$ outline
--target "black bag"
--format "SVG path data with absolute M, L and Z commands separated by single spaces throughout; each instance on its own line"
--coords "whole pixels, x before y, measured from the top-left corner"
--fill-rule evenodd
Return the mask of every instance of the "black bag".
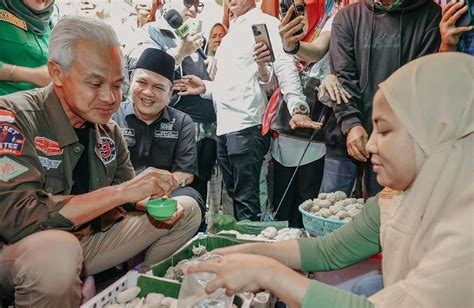
M 273 118 L 271 128 L 280 134 L 290 137 L 307 141 L 311 138 L 314 130 L 303 128 L 291 129 L 289 125 L 291 118 L 286 102 L 283 97 L 283 94 L 280 93 L 278 104 L 278 108 L 275 117 Z M 314 78 L 303 75 L 302 80 L 303 93 L 306 97 L 306 103 L 308 104 L 310 111 L 310 118 L 316 122 L 320 122 L 324 124 L 331 111 L 331 108 L 321 103 L 318 99 L 316 90 L 319 85 L 319 80 Z M 325 142 L 324 129 L 317 131 L 311 142 Z

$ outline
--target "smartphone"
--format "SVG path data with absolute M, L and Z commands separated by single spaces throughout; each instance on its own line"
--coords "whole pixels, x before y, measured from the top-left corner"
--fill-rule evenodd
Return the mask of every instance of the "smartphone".
M 469 13 L 467 12 L 460 16 L 455 23 L 456 28 L 457 27 L 461 27 L 470 26 L 472 23 L 472 19 Z
M 271 56 L 270 62 L 274 62 L 275 58 L 271 43 L 267 29 L 266 25 L 264 24 L 254 24 L 253 26 L 252 24 L 252 29 L 256 44 L 262 42 L 266 45 L 270 52 L 270 58 Z
M 456 20 L 455 25 L 457 27 L 463 27 L 473 25 L 473 23 L 471 15 L 469 14 L 469 10 L 471 10 L 471 12 L 474 8 L 474 6 L 471 2 L 471 4 L 465 4 L 472 7 L 468 8 L 468 12 L 465 13 Z M 446 4 L 450 3 L 452 1 L 450 0 L 446 0 Z M 454 1 L 457 2 L 457 0 Z
M 280 5 L 280 13 L 283 19 L 283 17 L 285 17 L 290 7 L 293 5 L 295 5 L 295 8 L 290 20 L 291 21 L 297 17 L 300 16 L 304 16 L 305 12 L 305 8 L 304 4 L 302 4 L 296 5 L 294 4 L 294 0 L 281 0 Z M 295 35 L 299 35 L 303 33 L 303 28 L 295 33 Z

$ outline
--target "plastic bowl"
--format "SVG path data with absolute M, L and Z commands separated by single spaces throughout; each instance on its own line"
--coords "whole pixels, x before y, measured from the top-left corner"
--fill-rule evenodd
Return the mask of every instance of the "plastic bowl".
M 152 199 L 146 202 L 146 206 L 148 214 L 154 218 L 154 219 L 163 221 L 171 218 L 176 211 L 177 206 L 177 202 L 175 199 L 161 198 L 156 199 Z

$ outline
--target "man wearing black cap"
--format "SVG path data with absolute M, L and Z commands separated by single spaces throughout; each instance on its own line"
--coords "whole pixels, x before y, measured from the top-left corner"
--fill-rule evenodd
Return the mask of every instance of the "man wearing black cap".
M 190 206 L 199 206 L 203 215 L 205 212 L 205 205 L 200 194 L 194 189 L 188 186 L 193 180 L 197 172 L 197 155 L 194 126 L 191 117 L 185 113 L 168 106 L 171 98 L 175 64 L 174 58 L 163 51 L 152 48 L 145 50 L 138 60 L 131 86 L 131 94 L 129 99 L 121 104 L 120 108 L 113 118 L 121 128 L 129 149 L 132 164 L 137 174 L 150 167 L 172 172 L 180 187 L 172 191 L 171 196 L 181 203 L 186 203 Z
M 144 50 L 151 47 L 163 50 L 174 57 L 176 62 L 176 78 L 186 75 L 195 75 L 204 80 L 210 80 L 204 60 L 196 51 L 203 45 L 203 40 L 201 30 L 191 28 L 189 33 L 185 38 L 181 39 L 176 35 L 174 30 L 168 25 L 163 15 L 158 13 L 156 22 L 147 23 L 136 36 L 136 43 L 128 45 L 125 52 L 126 72 L 124 86 L 124 95 L 130 94 L 127 81 L 133 78 L 136 62 Z M 198 95 L 186 96 L 180 96 L 175 92 L 170 101 L 170 106 L 187 114 L 191 117 L 194 123 L 198 162 L 198 171 L 191 186 L 197 190 L 206 202 L 207 196 L 207 184 L 211 176 L 217 155 L 216 134 L 216 115 L 212 100 L 202 98 Z M 186 24 L 199 24 L 195 20 L 204 8 L 202 0 L 163 0 L 158 2 L 158 12 L 165 9 L 173 8 L 177 10 Z M 122 98 L 127 99 L 128 95 Z

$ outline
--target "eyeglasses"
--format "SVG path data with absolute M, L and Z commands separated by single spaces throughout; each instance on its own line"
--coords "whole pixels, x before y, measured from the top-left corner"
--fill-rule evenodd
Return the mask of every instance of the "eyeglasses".
M 189 9 L 190 8 L 193 6 L 194 6 L 195 10 L 197 13 L 201 13 L 203 11 L 204 5 L 203 3 L 198 0 L 183 0 L 183 3 L 185 7 Z

